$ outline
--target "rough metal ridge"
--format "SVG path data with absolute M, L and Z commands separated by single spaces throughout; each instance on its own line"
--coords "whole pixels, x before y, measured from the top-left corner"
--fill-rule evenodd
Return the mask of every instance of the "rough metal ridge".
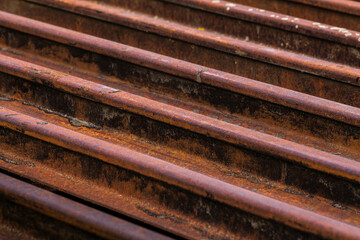
M 338 0 L 123 0 L 1 0 L 0 8 L 0 238 L 9 239 L 360 239 L 360 1 Z

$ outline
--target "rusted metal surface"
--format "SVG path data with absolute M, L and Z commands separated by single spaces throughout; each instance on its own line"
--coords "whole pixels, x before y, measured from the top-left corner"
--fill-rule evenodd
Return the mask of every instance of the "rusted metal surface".
M 48 238 L 118 238 L 256 239 L 360 239 L 360 93 L 360 60 L 358 32 L 298 18 L 231 2 L 203 0 L 71 1 L 49 0 L 13 1 L 3 0 L 0 4 L 0 166 L 0 203 L 11 208 L 0 216 L 0 234 L 14 240 L 20 236 Z M 296 1 L 312 7 L 322 13 L 327 9 L 335 10 L 344 15 L 355 14 L 338 1 Z M 16 212 L 22 210 L 39 221 L 39 230 L 31 232 L 25 220 L 21 221 Z M 49 189 L 43 190 L 5 175 L 10 174 Z M 267 3 L 270 8 L 276 6 L 276 1 L 253 1 L 254 6 Z M 283 13 L 295 1 L 280 1 Z M 55 232 L 50 226 L 64 226 L 65 232 Z
M 58 238 L 58 232 L 61 228 L 62 236 L 66 238 L 87 239 L 93 239 L 92 233 L 99 237 L 110 239 L 171 239 L 134 224 L 119 219 L 87 206 L 83 205 L 37 187 L 23 182 L 1 173 L 0 175 L 1 213 L 2 230 L 20 238 L 23 234 L 32 236 L 37 239 L 51 239 Z M 23 216 L 17 211 L 29 211 L 28 216 Z M 77 232 L 72 229 L 73 227 L 83 230 Z M 17 232 L 22 229 L 25 232 Z M 68 226 L 62 223 L 66 223 Z

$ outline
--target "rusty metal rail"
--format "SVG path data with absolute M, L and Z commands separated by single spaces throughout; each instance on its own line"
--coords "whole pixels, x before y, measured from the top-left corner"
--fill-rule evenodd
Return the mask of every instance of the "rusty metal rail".
M 345 1 L 254 1 L 251 7 L 234 3 L 250 4 L 245 1 L 165 0 L 113 1 L 5 0 L 0 3 L 0 155 L 0 203 L 11 210 L 0 212 L 0 234 L 12 239 L 22 236 L 29 238 L 74 238 L 141 239 L 182 238 L 197 239 L 360 239 L 360 50 L 360 33 L 350 30 L 311 21 L 268 11 L 273 8 L 285 14 L 294 3 L 304 5 L 298 12 L 310 6 L 323 15 L 335 10 L 346 19 L 354 18 L 359 2 Z M 37 219 L 39 223 L 28 223 L 17 216 L 18 209 Z M 53 226 L 59 224 L 67 233 L 54 231 Z M 266 3 L 267 10 L 254 8 Z M 355 5 L 350 11 L 345 2 Z M 35 232 L 30 231 L 30 226 L 38 226 Z M 28 183 L 40 184 L 45 190 Z M 28 181 L 24 183 L 13 177 Z
M 21 181 L 0 173 L 1 217 L 1 230 L 3 235 L 7 235 L 8 239 L 19 239 L 25 236 L 33 237 L 39 239 L 58 238 L 60 230 L 62 236 L 68 239 L 72 238 L 81 239 L 96 239 L 100 237 L 108 239 L 172 239 L 165 236 L 112 216 L 92 208 L 70 200 L 40 188 Z

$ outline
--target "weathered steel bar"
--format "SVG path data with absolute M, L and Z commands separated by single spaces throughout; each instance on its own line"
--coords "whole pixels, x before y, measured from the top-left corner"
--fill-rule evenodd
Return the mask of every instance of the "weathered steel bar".
M 164 181 L 168 184 L 183 188 L 196 194 L 221 202 L 262 217 L 266 219 L 271 219 L 291 227 L 316 234 L 328 238 L 357 239 L 360 233 L 359 228 L 336 221 L 292 206 L 234 186 L 200 174 L 176 166 L 145 155 L 140 154 L 110 143 L 59 127 L 50 123 L 44 124 L 39 124 L 39 120 L 4 108 L 0 110 L 1 125 L 60 146 L 94 156 L 112 164 L 117 165 L 159 180 Z
M 23 239 L 28 239 L 32 238 L 41 239 L 57 238 L 96 239 L 160 239 L 173 239 L 147 229 L 128 222 L 97 210 L 60 196 L 40 188 L 0 173 L 0 203 L 1 207 L 0 216 L 0 230 L 8 229 L 8 235 L 14 235 Z M 23 210 L 23 217 L 18 211 Z M 29 214 L 25 218 L 25 213 Z M 33 221 L 29 221 L 31 216 Z M 23 233 L 18 231 L 23 229 Z
M 270 58 L 284 63 L 291 62 L 294 58 L 296 61 L 292 64 L 300 69 L 300 66 L 307 66 L 313 70 L 317 69 L 319 75 L 325 75 L 333 80 L 305 73 L 304 69 L 297 71 L 262 62 L 253 61 L 247 57 L 232 55 L 221 51 L 217 51 L 186 43 L 182 41 L 175 41 L 155 35 L 136 30 L 136 33 L 128 28 L 124 28 L 119 25 L 109 24 L 106 28 L 102 27 L 100 29 L 107 29 L 101 33 L 102 37 L 111 39 L 150 50 L 180 58 L 189 61 L 199 63 L 205 66 L 221 69 L 228 72 L 236 73 L 241 75 L 281 86 L 332 100 L 337 101 L 350 105 L 357 104 L 359 100 L 358 88 L 355 88 L 346 83 L 337 82 L 332 80 L 347 81 L 356 84 L 358 78 L 357 69 L 346 66 L 339 66 L 333 63 L 325 62 L 315 59 L 306 58 L 296 54 L 287 55 L 286 51 L 282 56 L 288 56 L 284 58 Z M 101 22 L 88 18 L 82 18 L 78 15 L 73 19 L 74 16 L 69 13 L 61 12 L 50 15 L 65 14 L 70 23 L 66 22 L 67 26 L 78 30 L 91 32 L 91 34 L 100 35 L 96 30 L 107 23 Z M 254 48 L 251 47 L 252 44 L 245 41 L 236 40 L 247 46 L 250 53 L 253 54 L 258 51 L 259 47 L 255 44 Z M 191 30 L 199 36 L 210 36 L 201 31 L 195 29 Z M 265 55 L 270 56 L 282 53 L 272 50 Z M 75 19 L 82 22 L 81 27 L 78 24 L 74 25 Z M 231 44 L 227 47 L 234 47 L 230 52 L 239 50 Z M 96 27 L 85 26 L 91 22 L 92 26 L 95 24 Z M 51 16 L 47 16 L 49 21 L 56 21 L 56 19 L 51 20 Z M 219 42 L 216 38 L 210 41 Z M 260 58 L 266 56 L 259 53 Z M 120 36 L 119 31 L 125 31 Z M 327 70 L 322 69 L 323 64 Z M 335 65 L 335 68 L 329 67 Z M 303 62 L 299 58 L 303 58 Z M 347 71 L 342 70 L 345 68 Z

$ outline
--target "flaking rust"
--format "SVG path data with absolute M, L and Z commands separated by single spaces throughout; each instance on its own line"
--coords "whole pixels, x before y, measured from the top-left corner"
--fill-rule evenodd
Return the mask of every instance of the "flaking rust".
M 123 1 L 2 0 L 0 5 L 0 237 L 11 239 L 172 239 L 360 239 L 360 128 L 359 59 L 360 35 L 358 26 L 360 2 L 334 0 L 314 1 L 302 0 L 246 1 L 149 0 Z

